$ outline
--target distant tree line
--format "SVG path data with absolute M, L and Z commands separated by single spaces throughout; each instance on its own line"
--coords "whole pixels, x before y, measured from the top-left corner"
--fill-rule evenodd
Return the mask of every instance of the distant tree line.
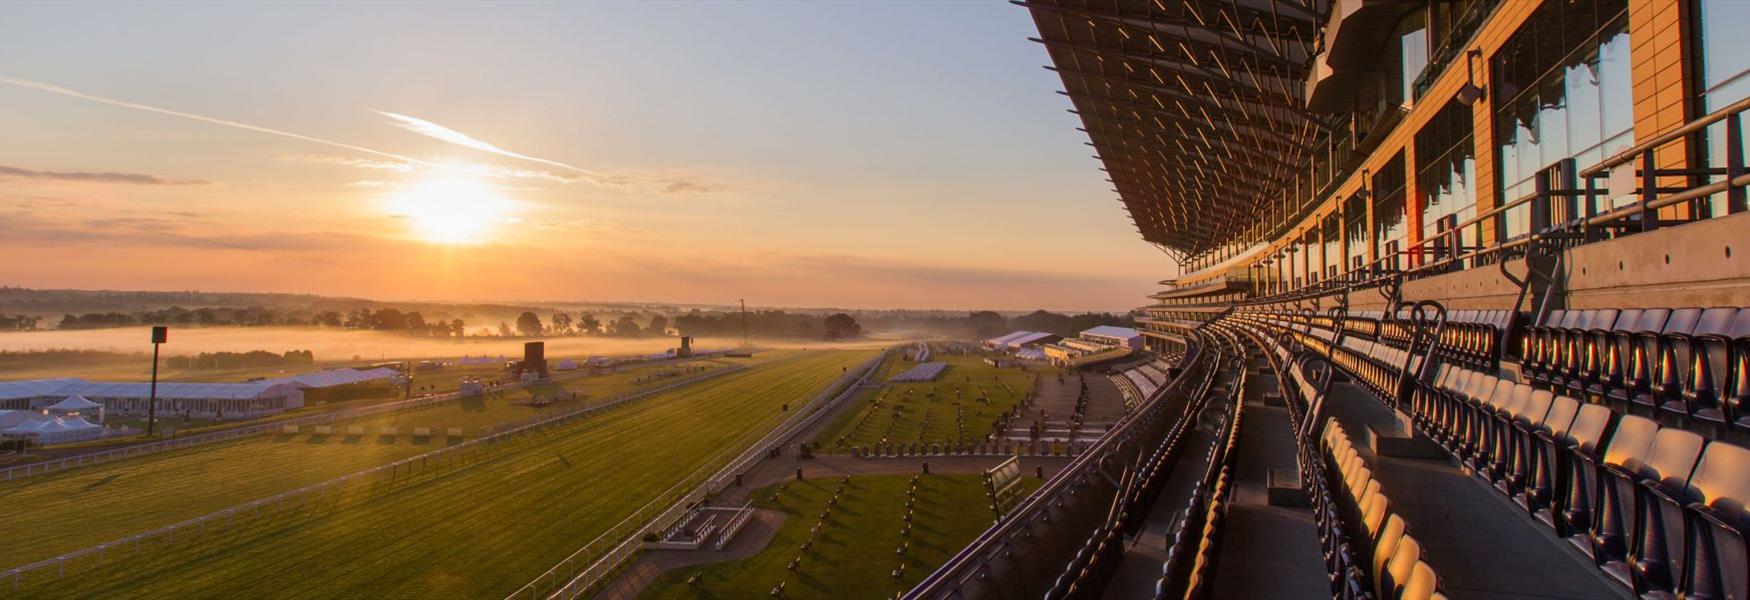
M 894 332 L 912 331 L 961 338 L 989 338 L 1015 330 L 1036 330 L 1068 336 L 1098 325 L 1131 326 L 1134 320 L 1127 314 L 1095 313 L 1065 314 L 1039 310 L 1013 317 L 987 310 L 959 313 L 939 311 L 902 311 L 792 312 L 780 309 L 758 309 L 745 313 L 745 333 L 754 338 L 838 339 L 858 337 L 869 331 Z M 463 318 L 426 317 L 421 311 L 392 308 L 357 308 L 343 312 L 334 310 L 213 307 L 190 309 L 174 306 L 164 309 L 127 312 L 99 312 L 63 315 L 53 329 L 74 330 L 162 324 L 187 327 L 206 326 L 309 326 L 395 332 L 428 337 L 461 337 L 470 333 Z M 472 335 L 515 337 L 566 336 L 596 336 L 629 338 L 680 335 L 739 338 L 744 332 L 744 315 L 738 310 L 694 310 L 676 315 L 635 310 L 605 316 L 579 311 L 552 311 L 544 320 L 538 312 L 524 309 L 513 322 L 499 322 L 496 327 L 476 328 Z M 0 331 L 34 330 L 44 326 L 42 317 L 0 314 Z
M 305 366 L 313 364 L 315 360 L 312 352 L 307 350 L 291 350 L 280 354 L 259 350 L 238 353 L 234 352 L 203 352 L 193 356 L 183 355 L 169 357 L 164 362 L 168 368 L 195 369 L 222 369 L 293 366 Z
M 41 321 L 41 317 L 21 315 L 8 315 L 4 313 L 0 313 L 0 331 L 27 331 L 37 329 Z

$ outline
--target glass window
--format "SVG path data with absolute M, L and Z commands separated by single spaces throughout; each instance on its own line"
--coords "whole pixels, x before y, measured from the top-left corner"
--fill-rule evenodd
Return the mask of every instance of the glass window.
M 1446 227 L 1475 218 L 1476 189 L 1472 107 L 1454 101 L 1445 106 L 1416 135 L 1418 198 L 1423 239 L 1430 239 L 1445 232 Z M 1466 246 L 1473 246 L 1478 242 L 1477 226 L 1464 228 L 1461 242 Z M 1516 146 L 1508 146 L 1509 151 L 1516 151 Z
M 1371 177 L 1374 223 L 1374 245 L 1387 268 L 1398 268 L 1402 265 L 1393 254 L 1403 249 L 1403 241 L 1406 232 L 1405 221 L 1405 188 L 1406 180 L 1404 155 L 1400 152 Z
M 1490 70 L 1495 111 L 1496 150 L 1499 163 L 1497 182 L 1501 203 L 1509 203 L 1535 192 L 1534 179 L 1541 170 L 1570 157 L 1581 170 L 1633 144 L 1632 87 L 1628 58 L 1629 38 L 1626 0 L 1602 0 L 1595 2 L 1544 2 L 1525 24 L 1493 57 Z M 1529 207 L 1523 206 L 1510 210 L 1500 222 L 1503 240 L 1529 233 Z
M 1401 85 L 1400 98 L 1401 104 L 1407 107 L 1411 105 L 1415 95 L 1414 86 L 1429 61 L 1429 38 L 1424 10 L 1417 10 L 1406 16 L 1399 26 L 1400 62 L 1401 69 L 1400 74 Z
M 1702 0 L 1698 3 L 1697 20 L 1701 36 L 1700 68 L 1702 83 L 1701 105 L 1703 114 L 1711 113 L 1750 96 L 1750 35 L 1745 34 L 1743 25 L 1750 21 L 1750 3 L 1739 0 Z M 1726 148 L 1726 125 L 1722 122 L 1710 126 L 1706 132 L 1706 158 L 1710 166 L 1723 167 Z M 1715 196 L 1712 203 L 1713 215 L 1724 214 L 1724 194 Z
M 1324 277 L 1328 278 L 1345 270 L 1343 266 L 1344 255 L 1342 245 L 1340 215 L 1333 213 L 1324 218 L 1321 229 Z
M 1348 265 L 1351 270 L 1367 263 L 1369 242 L 1366 224 L 1367 198 L 1364 194 L 1356 193 L 1346 200 L 1343 211 L 1344 229 L 1344 238 L 1348 248 L 1347 257 Z

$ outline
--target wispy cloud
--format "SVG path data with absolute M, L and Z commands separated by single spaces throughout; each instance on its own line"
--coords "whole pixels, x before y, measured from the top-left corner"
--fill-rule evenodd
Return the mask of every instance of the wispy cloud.
M 0 83 L 126 108 L 192 120 L 217 125 L 294 139 L 430 167 L 439 167 L 434 163 L 407 156 L 348 143 L 231 120 L 207 116 L 91 94 L 57 85 L 4 76 L 0 76 Z
M 587 169 L 559 161 L 512 151 L 479 139 L 455 129 L 427 120 L 402 114 L 378 110 L 372 111 L 389 118 L 395 126 L 417 134 L 464 147 L 505 157 L 556 167 L 577 174 L 572 175 L 533 170 L 512 169 L 501 167 L 480 166 L 493 176 L 516 178 L 535 178 L 566 182 L 582 179 L 603 187 L 652 189 L 659 194 L 668 195 L 694 193 L 710 193 L 720 191 L 720 187 L 684 176 L 667 175 L 657 176 L 633 172 L 605 172 Z
M 0 165 L 0 178 L 5 178 L 48 181 L 108 183 L 144 185 L 202 185 L 210 182 L 202 180 L 183 180 L 169 179 L 147 174 L 112 172 L 69 172 L 36 170 L 12 166 Z
M 365 158 L 318 153 L 296 153 L 282 155 L 277 158 L 284 161 L 330 164 L 372 170 L 385 170 L 406 173 L 416 170 L 418 165 L 402 161 L 396 161 Z
M 397 127 L 428 137 L 461 146 L 506 157 L 557 167 L 588 175 L 591 171 L 559 161 L 523 154 L 505 149 L 445 126 L 419 118 L 385 111 L 372 110 L 378 114 L 390 118 Z
M 668 195 L 691 193 L 710 193 L 718 190 L 713 186 L 694 181 L 686 180 L 675 180 L 669 182 L 661 188 L 660 193 Z
M 88 93 L 59 85 L 0 75 L 0 83 L 103 104 L 297 140 L 355 152 L 387 160 L 355 163 L 348 166 L 390 169 L 407 172 L 415 166 L 448 171 L 481 172 L 498 177 L 547 180 L 560 182 L 585 181 L 602 187 L 643 190 L 665 195 L 719 192 L 722 187 L 688 175 L 672 174 L 653 175 L 632 171 L 605 172 L 587 169 L 563 162 L 507 150 L 451 128 L 419 118 L 385 111 L 373 111 L 391 119 L 396 126 L 435 139 L 505 157 L 546 165 L 575 174 L 491 166 L 455 165 L 425 160 L 401 154 L 330 139 L 222 118 L 197 114 Z

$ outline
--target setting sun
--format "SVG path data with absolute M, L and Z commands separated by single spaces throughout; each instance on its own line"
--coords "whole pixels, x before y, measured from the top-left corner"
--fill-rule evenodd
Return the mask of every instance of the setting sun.
M 433 176 L 414 183 L 394 193 L 389 200 L 389 207 L 394 214 L 406 217 L 412 232 L 418 237 L 429 242 L 460 245 L 480 243 L 488 237 L 495 225 L 504 221 L 511 202 L 488 182 L 464 175 L 446 174 Z

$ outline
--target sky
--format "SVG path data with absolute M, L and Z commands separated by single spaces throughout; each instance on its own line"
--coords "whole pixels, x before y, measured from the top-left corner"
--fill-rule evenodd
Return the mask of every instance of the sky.
M 618 3 L 0 3 L 0 233 L 0 284 L 45 288 L 299 292 L 399 300 L 482 301 L 637 301 L 863 308 L 1116 310 L 1136 306 L 1175 265 L 1139 237 L 1103 176 L 1060 88 L 1026 10 L 1004 2 L 719 2 Z

